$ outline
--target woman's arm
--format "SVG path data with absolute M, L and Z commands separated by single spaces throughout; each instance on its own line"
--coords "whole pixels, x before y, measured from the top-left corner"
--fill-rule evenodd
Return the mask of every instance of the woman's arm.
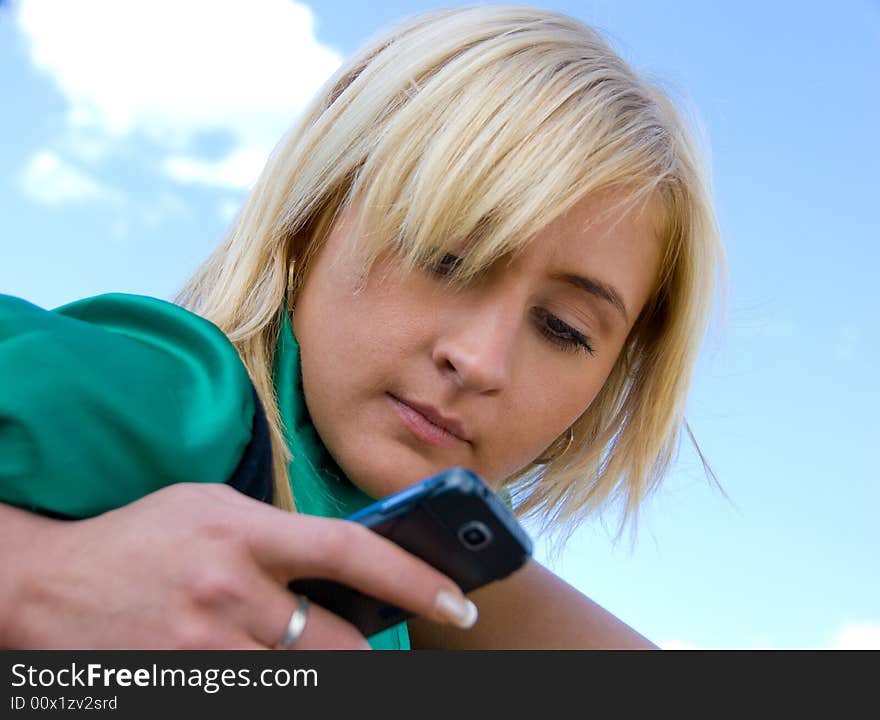
M 0 564 L 3 568 L 3 577 L 0 583 L 0 648 L 23 647 L 17 640 L 18 633 L 21 629 L 21 624 L 16 622 L 20 617 L 25 603 L 23 589 L 26 582 L 26 572 L 30 563 L 29 556 L 34 552 L 38 552 L 42 539 L 46 539 L 56 521 L 0 503 Z
M 0 645 L 5 648 L 40 649 L 178 648 L 183 649 L 269 649 L 279 642 L 297 602 L 286 583 L 299 577 L 325 577 L 439 622 L 462 622 L 465 599 L 449 579 L 391 542 L 355 523 L 285 512 L 244 495 L 224 484 L 191 483 L 169 486 L 121 508 L 87 520 L 69 521 L 50 520 L 0 503 Z M 314 603 L 296 649 L 369 649 L 367 643 L 354 627 Z
M 509 577 L 473 592 L 469 596 L 478 606 L 480 614 L 477 624 L 470 630 L 464 631 L 437 625 L 422 619 L 409 621 L 412 648 L 467 649 L 657 649 L 657 646 L 535 561 L 530 561 L 526 566 Z
M 257 408 L 250 379 L 234 347 L 216 326 L 186 310 L 154 298 L 113 294 L 84 299 L 50 312 L 18 298 L 0 295 L 0 470 L 0 502 L 54 517 L 87 518 L 117 508 L 175 482 L 226 482 L 235 475 L 251 444 Z

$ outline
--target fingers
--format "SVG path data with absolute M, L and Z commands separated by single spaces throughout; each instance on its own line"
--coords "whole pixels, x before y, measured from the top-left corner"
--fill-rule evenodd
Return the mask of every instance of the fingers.
M 314 578 L 331 579 L 426 618 L 466 628 L 473 625 L 477 617 L 477 609 L 450 579 L 426 563 L 384 538 L 357 523 L 276 511 L 268 513 L 252 526 L 249 536 L 252 551 L 260 563 L 282 583 L 298 578 Z
M 306 624 L 301 635 L 292 645 L 290 649 L 303 650 L 317 649 L 370 650 L 369 644 L 359 632 L 351 625 L 334 614 L 311 602 L 308 606 Z M 282 635 L 289 619 L 289 614 L 282 624 Z M 295 608 L 297 604 L 296 597 L 291 594 L 292 604 Z
M 280 587 L 267 577 L 254 582 L 255 587 L 251 597 L 259 597 L 264 604 L 258 608 L 253 606 L 248 614 L 251 633 L 257 642 L 270 649 L 278 648 L 293 614 L 299 607 L 299 597 Z M 355 627 L 327 610 L 313 603 L 309 603 L 306 609 L 305 624 L 297 639 L 292 643 L 289 649 L 316 649 L 369 650 L 370 646 Z
M 197 583 L 203 606 L 235 615 L 240 627 L 271 648 L 280 641 L 296 601 L 287 588 L 288 581 L 303 578 L 331 579 L 421 617 L 466 628 L 476 622 L 476 607 L 466 599 L 453 581 L 423 561 L 361 525 L 347 521 L 289 513 L 222 488 L 181 488 L 181 496 L 200 509 L 196 515 L 204 532 L 198 534 L 205 547 L 200 554 L 222 551 L 223 559 L 218 565 L 237 578 L 233 584 L 220 573 L 208 573 L 205 582 Z M 349 625 L 324 609 L 313 606 L 308 630 L 297 646 L 328 642 L 337 647 L 363 647 L 363 638 Z M 188 528 L 194 521 L 193 513 L 186 514 Z

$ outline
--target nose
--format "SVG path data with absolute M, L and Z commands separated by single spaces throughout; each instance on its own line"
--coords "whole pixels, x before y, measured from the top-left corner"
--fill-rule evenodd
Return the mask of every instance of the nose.
M 480 307 L 469 307 L 457 314 L 450 324 L 450 329 L 440 337 L 434 347 L 433 358 L 435 365 L 461 387 L 483 393 L 497 392 L 508 384 L 514 359 L 516 335 L 519 329 L 519 312 L 508 304 L 497 303 Z

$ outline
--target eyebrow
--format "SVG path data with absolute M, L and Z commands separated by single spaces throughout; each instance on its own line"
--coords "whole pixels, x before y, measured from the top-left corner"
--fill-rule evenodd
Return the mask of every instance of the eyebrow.
M 585 291 L 594 296 L 612 305 L 622 316 L 627 323 L 629 322 L 627 310 L 620 294 L 615 287 L 594 278 L 571 274 L 562 274 L 556 278 Z

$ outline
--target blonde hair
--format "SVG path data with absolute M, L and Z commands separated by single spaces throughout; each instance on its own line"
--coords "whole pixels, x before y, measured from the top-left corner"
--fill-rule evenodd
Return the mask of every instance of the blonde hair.
M 275 150 L 227 236 L 180 293 L 178 301 L 219 325 L 236 345 L 264 403 L 271 428 L 277 506 L 294 508 L 287 474 L 289 457 L 270 375 L 279 318 L 340 211 L 355 207 L 366 268 L 385 250 L 393 248 L 408 268 L 427 266 L 452 251 L 464 256 L 455 277 L 466 281 L 503 256 L 522 248 L 537 231 L 589 193 L 609 191 L 627 206 L 649 201 L 660 208 L 659 232 L 664 251 L 656 289 L 633 328 L 615 366 L 595 401 L 572 427 L 573 446 L 548 463 L 529 466 L 503 482 L 519 514 L 537 515 L 552 524 L 575 523 L 612 500 L 622 500 L 624 523 L 664 473 L 678 446 L 690 381 L 713 301 L 716 274 L 724 262 L 706 177 L 689 130 L 669 99 L 624 63 L 595 31 L 562 14 L 520 6 L 489 6 L 434 11 L 411 18 L 368 44 L 335 74 Z

